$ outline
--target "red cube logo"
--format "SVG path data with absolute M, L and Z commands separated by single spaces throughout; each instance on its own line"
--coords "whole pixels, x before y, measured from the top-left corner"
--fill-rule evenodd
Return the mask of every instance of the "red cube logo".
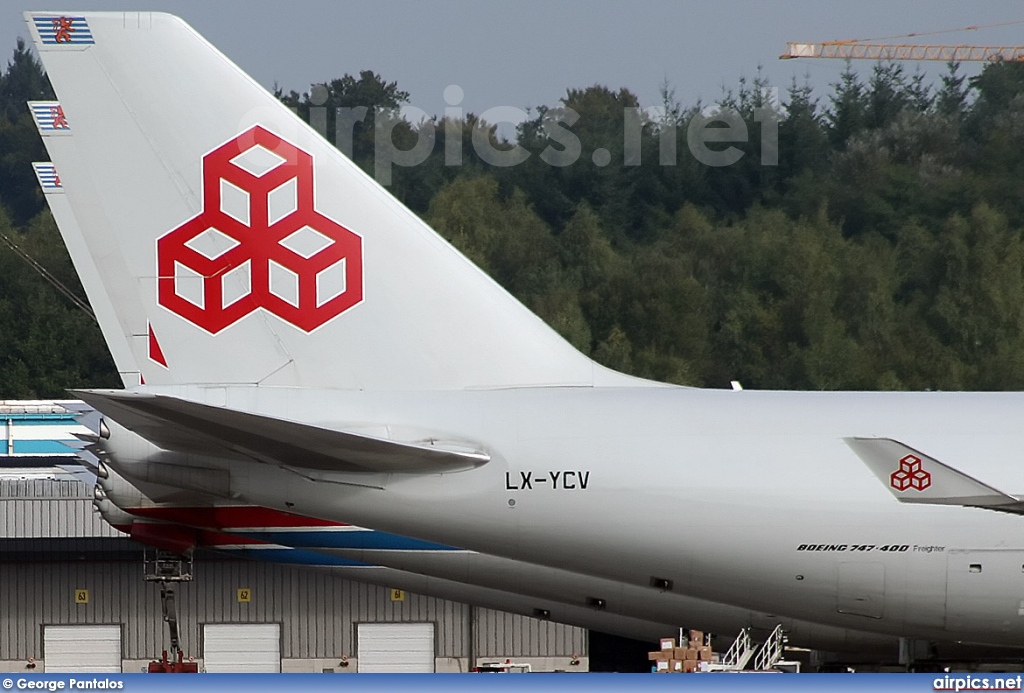
M 922 469 L 921 459 L 914 455 L 907 455 L 901 459 L 899 469 L 890 475 L 890 483 L 892 487 L 901 492 L 910 489 L 914 489 L 918 491 L 923 491 L 931 485 L 931 474 Z
M 314 209 L 314 169 L 311 155 L 260 126 L 254 126 L 203 157 L 203 208 L 201 213 L 157 239 L 158 304 L 214 335 L 260 308 L 309 333 L 363 301 L 362 238 Z

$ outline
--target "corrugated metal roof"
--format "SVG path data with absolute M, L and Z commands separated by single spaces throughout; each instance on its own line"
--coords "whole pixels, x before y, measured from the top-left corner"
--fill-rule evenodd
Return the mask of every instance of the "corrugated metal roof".
M 69 410 L 62 406 L 64 404 L 80 404 L 79 400 L 0 400 L 0 416 L 8 414 L 58 414 L 69 415 Z
M 91 501 L 92 497 L 92 489 L 83 483 L 73 479 L 0 479 L 0 500 L 12 500 L 16 499 L 31 500 L 60 499 L 83 499 Z
M 27 538 L 58 538 L 113 537 L 123 536 L 103 521 L 99 515 L 93 511 L 91 489 L 80 481 L 56 479 L 52 480 L 0 480 L 0 539 Z

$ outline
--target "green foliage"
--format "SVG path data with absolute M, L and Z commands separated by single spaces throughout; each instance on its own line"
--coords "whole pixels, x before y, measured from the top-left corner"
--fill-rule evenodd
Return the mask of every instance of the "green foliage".
M 846 66 L 840 77 L 840 81 L 832 85 L 831 107 L 828 117 L 830 138 L 835 148 L 841 150 L 845 143 L 867 126 L 869 93 L 848 60 Z
M 459 178 L 435 194 L 426 218 L 431 226 L 459 248 L 478 266 L 518 297 L 580 350 L 589 352 L 591 337 L 589 327 L 580 307 L 578 292 L 561 280 L 566 270 L 560 262 L 556 240 L 545 223 L 533 212 L 522 193 L 517 191 L 505 199 L 499 194 L 498 183 L 492 176 L 471 179 Z
M 119 381 L 95 321 L 58 293 L 4 243 L 0 245 L 0 398 L 65 398 L 67 388 L 87 386 L 112 387 Z M 0 233 L 38 261 L 71 290 L 84 297 L 79 281 L 35 180 L 31 162 L 48 158 L 25 102 L 55 98 L 39 62 L 19 38 L 11 61 L 0 78 Z
M 0 245 L 0 324 L 5 325 L 0 334 L 0 399 L 25 398 L 65 398 L 68 387 L 115 387 L 119 381 L 97 325 L 91 318 L 61 296 L 6 245 Z M 78 282 L 49 211 L 45 211 L 33 219 L 23 233 L 13 230 L 5 214 L 0 209 L 0 234 L 7 236 L 71 287 L 77 287 Z
M 22 225 L 42 209 L 43 201 L 31 167 L 31 161 L 46 160 L 46 155 L 27 106 L 26 101 L 53 99 L 53 93 L 38 61 L 26 46 L 23 40 L 19 38 L 12 58 L 4 74 L 0 75 L 0 202 L 7 210 L 16 225 Z
M 385 120 L 399 118 L 400 108 L 408 102 L 409 93 L 399 90 L 396 82 L 387 82 L 382 76 L 365 69 L 357 78 L 349 74 L 321 85 L 314 85 L 308 93 L 300 94 L 292 90 L 286 95 L 280 87 L 275 88 L 275 95 L 304 119 L 310 121 L 311 109 L 317 108 L 323 119 L 319 125 L 327 139 L 341 149 L 365 170 L 372 174 L 374 153 L 374 127 L 378 119 Z M 339 124 L 339 108 L 345 114 Z M 356 113 L 353 109 L 365 109 L 365 114 Z M 411 128 L 406 122 L 403 129 L 407 131 Z
M 962 120 L 968 109 L 968 100 L 969 88 L 965 86 L 966 78 L 959 73 L 959 63 L 951 62 L 947 64 L 947 73 L 942 76 L 942 86 L 936 96 L 935 105 L 939 114 L 951 117 L 958 122 Z

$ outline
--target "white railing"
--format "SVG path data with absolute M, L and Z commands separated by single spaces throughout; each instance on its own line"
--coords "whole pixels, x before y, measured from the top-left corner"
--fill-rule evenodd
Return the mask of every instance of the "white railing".
M 752 656 L 754 651 L 754 645 L 750 636 L 750 632 L 749 628 L 744 628 L 737 636 L 726 652 L 722 657 L 718 665 L 713 667 L 714 670 L 725 671 L 738 671 L 744 669 Z
M 785 639 L 784 632 L 780 623 L 772 632 L 768 638 L 758 651 L 757 655 L 754 662 L 754 669 L 757 671 L 766 671 L 771 669 L 777 662 L 781 661 Z

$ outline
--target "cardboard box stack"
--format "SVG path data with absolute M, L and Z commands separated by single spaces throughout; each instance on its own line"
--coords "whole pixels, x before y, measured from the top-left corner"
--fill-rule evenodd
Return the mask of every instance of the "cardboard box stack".
M 663 638 L 660 642 L 660 649 L 649 653 L 649 659 L 652 663 L 652 670 L 658 673 L 670 673 L 675 649 L 675 639 L 671 638 Z
M 663 638 L 660 642 L 660 649 L 649 653 L 649 659 L 652 663 L 652 671 L 659 673 L 691 673 L 701 670 L 701 662 L 713 662 L 713 652 L 711 647 L 705 644 L 706 640 L 703 631 L 689 630 L 689 639 L 680 642 L 678 647 L 674 638 Z

